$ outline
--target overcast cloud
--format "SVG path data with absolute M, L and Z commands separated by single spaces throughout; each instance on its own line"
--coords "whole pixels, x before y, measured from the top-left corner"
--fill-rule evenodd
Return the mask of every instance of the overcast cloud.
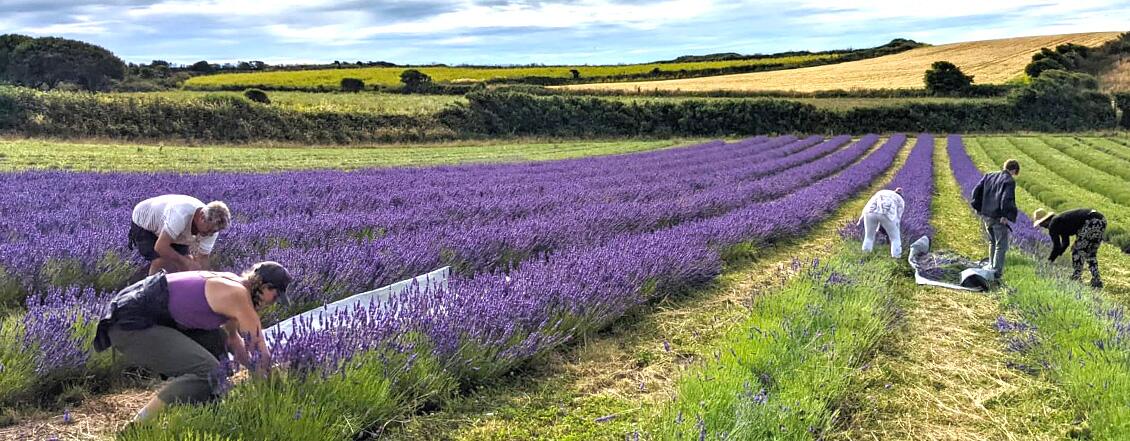
M 768 53 L 790 50 L 817 50 L 875 46 L 900 37 L 937 44 L 957 41 L 1059 33 L 1130 30 L 1130 1 L 1078 0 L 1067 2 L 1036 2 L 1020 0 L 917 2 L 910 8 L 905 0 L 804 0 L 800 1 L 640 0 L 214 0 L 69 0 L 0 0 L 0 32 L 73 38 L 101 45 L 128 61 L 141 63 L 160 58 L 173 62 L 259 60 L 276 63 L 384 60 L 402 64 L 444 63 L 453 64 L 598 64 L 643 62 L 711 52 Z

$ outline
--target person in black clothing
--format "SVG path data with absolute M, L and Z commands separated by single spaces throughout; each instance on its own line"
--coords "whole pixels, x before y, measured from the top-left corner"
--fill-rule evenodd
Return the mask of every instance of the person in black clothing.
M 1018 210 L 1015 203 L 1015 182 L 1014 177 L 1020 173 L 1020 165 L 1014 158 L 1005 162 L 1003 170 L 985 174 L 971 194 L 971 206 L 982 218 L 983 225 L 989 237 L 990 243 L 990 254 L 989 258 L 997 279 L 1002 278 L 1006 254 L 1009 246 L 1010 223 L 1015 222 L 1018 214 Z
M 1034 225 L 1048 229 L 1053 244 L 1053 248 L 1049 257 L 1049 262 L 1053 262 L 1066 251 L 1070 240 L 1070 236 L 1076 236 L 1076 240 L 1072 250 L 1073 280 L 1081 280 L 1084 260 L 1088 265 L 1092 276 L 1091 287 L 1101 288 L 1103 284 L 1100 278 L 1097 261 L 1097 252 L 1105 233 L 1107 222 L 1103 214 L 1095 210 L 1082 208 L 1067 211 L 1057 214 L 1049 210 L 1037 209 L 1034 215 Z

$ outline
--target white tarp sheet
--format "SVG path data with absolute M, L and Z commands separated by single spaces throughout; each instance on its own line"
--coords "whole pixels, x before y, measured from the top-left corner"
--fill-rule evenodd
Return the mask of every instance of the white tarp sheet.
M 976 267 L 971 267 L 963 270 L 960 275 L 960 280 L 963 284 L 950 283 L 922 275 L 926 268 L 921 267 L 923 263 L 930 260 L 930 242 L 928 237 L 923 236 L 911 245 L 908 260 L 911 266 L 915 271 L 915 282 L 920 285 L 937 286 L 950 289 L 979 292 L 984 290 L 984 286 L 994 283 L 994 276 L 993 271 Z M 973 283 L 968 286 L 962 285 L 972 278 L 978 278 L 984 283 Z
M 448 286 L 448 279 L 450 275 L 450 267 L 444 267 L 429 273 L 395 283 L 376 289 L 351 296 L 302 313 L 282 321 L 264 330 L 263 334 L 269 347 L 285 342 L 285 336 L 291 334 L 296 323 L 302 320 L 317 328 L 320 316 L 362 305 L 381 304 L 386 303 L 391 296 L 402 293 L 415 284 L 419 286 L 422 291 L 446 290 Z

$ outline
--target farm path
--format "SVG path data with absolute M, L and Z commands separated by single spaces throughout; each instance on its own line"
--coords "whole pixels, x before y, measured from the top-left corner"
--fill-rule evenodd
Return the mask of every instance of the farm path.
M 53 411 L 39 410 L 29 415 L 20 416 L 20 423 L 6 428 L 0 428 L 0 440 L 49 440 L 53 439 L 61 441 L 78 440 L 109 440 L 114 438 L 114 434 L 130 422 L 140 407 L 144 405 L 152 396 L 155 388 L 129 387 L 128 388 L 88 398 L 75 408 L 65 411 Z
M 839 228 L 855 220 L 872 193 L 886 184 L 901 167 L 916 140 L 910 138 L 887 173 L 803 237 L 782 241 L 766 248 L 747 250 L 739 259 L 731 259 L 719 280 L 712 286 L 680 298 L 669 299 L 616 323 L 612 328 L 576 344 L 572 349 L 553 355 L 498 383 L 465 395 L 439 412 L 418 416 L 390 435 L 392 439 L 453 439 L 470 440 L 571 439 L 620 440 L 644 426 L 655 406 L 669 399 L 682 370 L 709 355 L 714 342 L 745 317 L 753 298 L 784 283 L 794 258 L 804 261 L 828 256 L 840 246 Z
M 1003 340 L 992 325 L 1003 312 L 997 298 L 980 293 L 964 292 L 919 286 L 911 295 L 903 329 L 877 357 L 864 375 L 866 387 L 857 400 L 859 405 L 846 420 L 844 430 L 832 439 L 1023 440 L 1061 439 L 1070 428 L 1072 413 L 1061 391 L 1046 379 L 1011 368 Z M 987 252 L 978 221 L 970 215 L 952 173 L 942 137 L 935 153 L 935 175 L 936 193 L 932 208 L 936 247 L 950 249 L 969 256 L 981 256 Z

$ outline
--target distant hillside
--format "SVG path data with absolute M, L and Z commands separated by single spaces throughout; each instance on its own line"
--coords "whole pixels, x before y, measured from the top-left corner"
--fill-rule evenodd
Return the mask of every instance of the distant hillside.
M 923 74 L 934 61 L 951 61 L 968 74 L 974 75 L 975 84 L 1000 84 L 1019 77 L 1031 59 L 1031 55 L 1043 47 L 1054 47 L 1060 44 L 1073 43 L 1094 47 L 1119 36 L 1118 32 L 1090 33 L 1027 37 L 969 42 L 923 47 L 891 55 L 857 61 L 781 71 L 760 72 L 676 80 L 576 85 L 563 87 L 581 90 L 626 90 L 700 91 L 723 90 L 752 91 L 792 91 L 807 92 L 842 89 L 923 88 Z
M 698 77 L 703 76 L 788 69 L 865 59 L 910 50 L 924 45 L 912 40 L 896 39 L 884 45 L 873 48 L 816 52 L 796 51 L 767 55 L 744 55 L 733 53 L 683 56 L 673 60 L 642 64 L 558 66 L 400 66 L 352 67 L 347 69 L 327 68 L 304 70 L 271 70 L 242 73 L 223 73 L 194 77 L 185 82 L 186 88 L 202 90 L 226 89 L 231 90 L 249 87 L 298 90 L 313 89 L 337 89 L 342 78 L 358 78 L 370 86 L 390 87 L 399 85 L 401 73 L 406 69 L 416 69 L 430 76 L 434 81 L 445 83 L 499 82 L 553 85 L 599 82 Z

